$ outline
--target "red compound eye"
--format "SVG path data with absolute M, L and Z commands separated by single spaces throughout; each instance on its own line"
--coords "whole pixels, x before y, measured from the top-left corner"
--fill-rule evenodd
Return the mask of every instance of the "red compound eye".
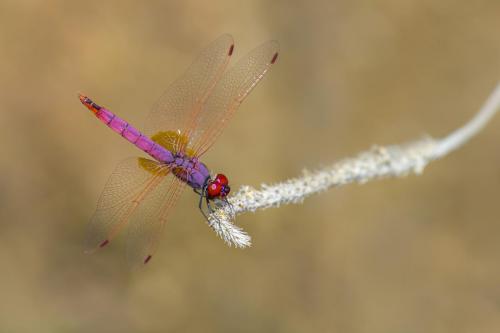
M 214 181 L 222 185 L 228 185 L 228 178 L 223 174 L 217 174 Z
M 211 198 L 217 197 L 219 196 L 221 192 L 222 186 L 221 184 L 214 181 L 215 182 L 210 183 L 207 188 L 208 196 Z

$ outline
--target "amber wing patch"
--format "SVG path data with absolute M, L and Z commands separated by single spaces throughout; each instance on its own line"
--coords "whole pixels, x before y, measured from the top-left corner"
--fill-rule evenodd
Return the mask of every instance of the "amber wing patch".
M 163 176 L 167 175 L 170 170 L 169 168 L 155 161 L 145 158 L 140 157 L 138 160 L 139 167 L 149 172 L 154 175 L 158 175 Z
M 194 151 L 187 147 L 189 140 L 187 136 L 183 134 L 178 131 L 160 131 L 151 137 L 152 140 L 173 153 L 177 153 L 180 147 L 186 147 L 184 153 L 190 157 L 194 156 Z

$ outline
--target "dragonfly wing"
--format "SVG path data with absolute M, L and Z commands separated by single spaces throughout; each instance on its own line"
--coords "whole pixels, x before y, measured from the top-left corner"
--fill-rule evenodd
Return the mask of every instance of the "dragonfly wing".
M 194 127 L 189 122 L 195 121 L 203 106 L 222 75 L 228 63 L 233 50 L 233 40 L 232 36 L 226 34 L 221 36 L 204 49 L 182 77 L 176 80 L 166 91 L 160 98 L 153 108 L 149 115 L 145 128 L 145 133 L 151 137 L 161 131 L 165 131 L 169 130 L 174 131 L 178 130 L 184 133 L 187 128 Z M 182 150 L 186 144 L 181 142 L 176 142 L 175 147 L 177 151 Z
M 176 177 L 172 177 L 167 181 L 165 181 L 152 191 L 147 204 L 140 206 L 131 221 L 128 229 L 127 248 L 127 260 L 130 266 L 135 268 L 147 263 L 156 251 L 158 246 L 158 242 L 168 215 L 173 207 L 177 202 L 186 184 Z
M 88 228 L 85 244 L 85 252 L 92 252 L 100 247 L 107 245 L 126 224 L 132 215 L 136 212 L 137 208 L 142 202 L 147 201 L 150 194 L 164 179 L 169 170 L 155 161 L 136 157 L 126 159 L 119 163 L 107 182 L 98 202 L 97 208 L 92 218 Z
M 230 118 L 245 98 L 251 91 L 261 80 L 275 62 L 278 56 L 279 44 L 275 41 L 270 41 L 261 45 L 249 53 L 244 57 L 233 67 L 228 70 L 217 84 L 212 94 L 206 102 L 204 108 L 197 118 L 196 127 L 190 136 L 190 144 L 196 156 L 202 155 L 214 142 L 221 133 L 227 124 Z

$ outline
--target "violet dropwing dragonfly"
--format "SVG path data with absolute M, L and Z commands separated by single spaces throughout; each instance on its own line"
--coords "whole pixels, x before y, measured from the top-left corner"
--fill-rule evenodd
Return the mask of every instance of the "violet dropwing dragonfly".
M 100 121 L 153 158 L 135 157 L 126 159 L 119 163 L 107 182 L 98 202 L 97 208 L 89 225 L 85 246 L 86 252 L 92 252 L 109 244 L 124 227 L 128 227 L 127 244 L 127 258 L 130 265 L 135 266 L 148 263 L 157 249 L 160 235 L 168 216 L 186 185 L 199 194 L 199 208 L 205 216 L 204 208 L 211 211 L 211 201 L 224 202 L 230 190 L 227 177 L 220 173 L 212 177 L 208 168 L 200 159 L 217 139 L 238 107 L 249 93 L 265 75 L 277 59 L 279 46 L 276 41 L 266 42 L 246 55 L 234 66 L 226 70 L 234 49 L 233 38 L 229 35 L 222 35 L 205 48 L 185 73 L 172 84 L 152 108 L 143 133 L 107 109 L 96 104 L 87 96 L 80 94 L 80 100 Z

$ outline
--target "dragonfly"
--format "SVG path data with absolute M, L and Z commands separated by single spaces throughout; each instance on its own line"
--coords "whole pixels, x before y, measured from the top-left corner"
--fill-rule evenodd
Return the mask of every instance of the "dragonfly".
M 207 152 L 220 135 L 239 106 L 252 90 L 263 78 L 277 60 L 279 47 L 277 41 L 268 41 L 248 53 L 232 67 L 227 67 L 234 50 L 233 37 L 225 33 L 206 47 L 182 76 L 171 84 L 150 111 L 143 131 L 139 131 L 129 123 L 83 94 L 79 94 L 80 101 L 102 122 L 125 139 L 150 156 L 127 158 L 119 163 L 105 185 L 88 228 L 85 244 L 85 252 L 90 253 L 106 246 L 126 227 L 126 256 L 130 266 L 137 267 L 148 263 L 157 250 L 160 236 L 169 215 L 184 189 L 189 186 L 199 195 L 198 207 L 205 217 L 213 210 L 212 204 L 224 202 L 228 204 L 227 197 L 230 192 L 229 180 L 222 172 L 212 176 L 208 167 L 201 161 L 201 157 Z

